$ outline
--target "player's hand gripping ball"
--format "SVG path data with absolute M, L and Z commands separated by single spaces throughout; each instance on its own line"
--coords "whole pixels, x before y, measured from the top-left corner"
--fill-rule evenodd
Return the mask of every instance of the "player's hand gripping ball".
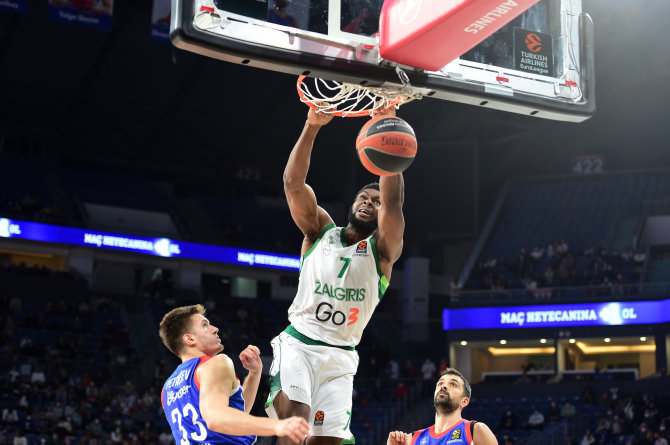
M 356 141 L 357 154 L 364 167 L 373 174 L 381 176 L 391 176 L 403 172 L 414 160 L 417 150 L 417 141 L 414 131 L 408 123 L 398 117 L 385 115 L 379 115 L 371 119 L 363 126 L 358 135 Z

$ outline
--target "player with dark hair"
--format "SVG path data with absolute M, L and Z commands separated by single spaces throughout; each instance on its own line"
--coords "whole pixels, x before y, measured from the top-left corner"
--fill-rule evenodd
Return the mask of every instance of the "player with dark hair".
M 401 255 L 405 222 L 402 211 L 404 196 L 403 174 L 381 177 L 379 183 L 366 185 L 357 193 L 348 213 L 348 226 L 336 227 L 328 213 L 318 205 L 314 191 L 306 182 L 315 137 L 322 126 L 328 123 L 333 117 L 310 109 L 304 128 L 289 157 L 284 173 L 284 189 L 292 217 L 304 236 L 302 244 L 300 277 L 297 293 L 289 310 L 290 326 L 272 341 L 274 357 L 271 369 L 271 392 L 266 406 L 269 416 L 281 418 L 297 415 L 310 421 L 312 437 L 306 442 L 310 445 L 338 445 L 351 442 L 350 427 L 353 383 L 359 360 L 355 347 L 360 342 L 363 331 L 387 288 L 393 265 Z M 278 445 L 287 445 L 286 439 L 278 439 Z
M 164 316 L 160 324 L 159 334 L 165 346 L 181 359 L 182 363 L 165 382 L 161 392 L 161 403 L 177 444 L 225 444 L 248 445 L 255 443 L 257 436 L 284 436 L 295 443 L 303 440 L 309 431 L 309 426 L 302 417 L 291 417 L 281 421 L 249 415 L 261 379 L 262 364 L 258 347 L 249 345 L 239 356 L 243 366 L 249 373 L 242 386 L 236 377 L 231 359 L 224 354 L 219 354 L 223 349 L 216 327 L 210 324 L 205 315 L 205 308 L 201 305 L 192 305 L 173 309 Z
M 468 445 L 472 444 L 481 445 L 498 445 L 497 440 L 489 428 L 484 423 L 462 419 L 462 410 L 469 404 L 471 396 L 471 388 L 469 383 L 460 372 L 452 368 L 447 368 L 442 374 L 436 385 L 434 396 L 434 404 L 436 411 L 434 425 L 411 434 L 395 431 L 390 433 L 386 445 L 412 445 L 416 444 L 429 445 Z

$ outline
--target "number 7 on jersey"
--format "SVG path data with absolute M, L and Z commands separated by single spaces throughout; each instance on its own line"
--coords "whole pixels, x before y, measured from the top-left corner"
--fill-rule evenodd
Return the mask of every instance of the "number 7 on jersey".
M 351 261 L 351 258 L 341 257 L 340 256 L 340 260 L 344 262 L 344 264 L 338 275 L 338 278 L 342 278 Z

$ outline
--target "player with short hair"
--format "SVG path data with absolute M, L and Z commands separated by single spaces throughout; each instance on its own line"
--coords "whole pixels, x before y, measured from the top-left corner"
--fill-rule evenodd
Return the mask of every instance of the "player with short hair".
M 174 308 L 164 316 L 160 324 L 159 334 L 165 346 L 181 359 L 182 363 L 165 382 L 161 392 L 161 403 L 176 442 L 183 444 L 225 444 L 248 445 L 256 443 L 256 436 L 279 436 L 286 437 L 295 443 L 303 439 L 309 433 L 309 426 L 303 418 L 291 417 L 281 421 L 249 415 L 260 382 L 262 367 L 260 352 L 256 346 L 249 345 L 239 356 L 243 366 L 249 373 L 242 386 L 236 377 L 233 364 L 230 358 L 224 354 L 219 354 L 223 349 L 218 333 L 218 328 L 210 324 L 205 315 L 205 308 L 199 304 Z
M 333 117 L 310 109 L 303 130 L 290 155 L 284 173 L 284 189 L 292 217 L 304 236 L 302 244 L 300 277 L 297 293 L 289 310 L 290 325 L 272 341 L 274 355 L 271 370 L 271 390 L 266 407 L 270 416 L 281 418 L 298 415 L 310 421 L 312 437 L 306 442 L 310 445 L 338 445 L 352 442 L 350 430 L 353 383 L 359 361 L 355 346 L 360 342 L 363 331 L 387 288 L 393 265 L 400 256 L 403 244 L 404 220 L 402 209 L 404 197 L 404 182 L 402 174 L 380 178 L 379 183 L 366 185 L 357 193 L 349 210 L 347 227 L 336 227 L 328 213 L 318 205 L 315 193 L 306 182 L 314 140 L 321 127 L 329 122 Z M 278 445 L 287 445 L 286 439 L 278 439 Z
M 484 423 L 462 419 L 462 410 L 469 405 L 471 394 L 471 387 L 469 383 L 460 372 L 452 368 L 447 368 L 437 382 L 434 394 L 434 404 L 436 411 L 434 425 L 411 434 L 395 431 L 390 433 L 386 445 L 468 445 L 472 444 L 481 445 L 498 445 L 497 439 L 490 429 Z

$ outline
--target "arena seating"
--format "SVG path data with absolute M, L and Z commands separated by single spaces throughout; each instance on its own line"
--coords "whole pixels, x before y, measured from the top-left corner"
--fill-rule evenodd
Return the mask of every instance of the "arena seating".
M 479 261 L 466 284 L 466 289 L 525 289 L 525 279 L 533 279 L 541 287 L 602 285 L 602 278 L 591 273 L 598 258 L 613 267 L 606 273 L 613 284 L 621 273 L 620 281 L 627 283 L 639 282 L 641 268 L 632 259 L 634 252 L 633 240 L 642 219 L 657 201 L 667 199 L 670 188 L 670 173 L 666 171 L 525 179 L 514 182 L 510 188 L 499 215 L 479 257 Z M 569 248 L 567 253 L 549 258 L 547 253 L 548 246 L 557 244 L 564 240 Z M 562 260 L 568 258 L 570 275 L 560 278 L 558 272 Z M 530 253 L 537 246 L 545 252 L 539 260 L 532 260 Z M 543 275 L 548 266 L 553 266 L 555 280 L 546 280 Z M 525 252 L 525 266 L 520 268 L 519 259 L 523 248 Z M 487 267 L 487 262 L 495 262 L 495 267 Z M 622 259 L 622 254 L 628 255 L 628 259 Z
M 600 247 L 604 245 L 612 225 L 619 216 L 639 211 L 641 203 L 666 197 L 670 188 L 670 173 L 665 171 L 658 172 L 620 173 L 602 175 L 557 177 L 519 180 L 512 185 L 494 230 L 488 240 L 482 256 L 503 256 L 510 259 L 516 258 L 521 247 L 531 248 L 536 245 L 545 247 L 550 243 L 563 239 L 576 248 Z
M 154 329 L 161 316 L 173 305 L 195 303 L 196 296 L 177 292 L 164 298 L 99 295 L 89 292 L 83 282 L 73 275 L 32 268 L 3 266 L 0 270 L 0 331 L 2 335 L 0 359 L 9 365 L 0 377 L 1 398 L 0 445 L 23 431 L 29 443 L 64 443 L 68 436 L 73 444 L 89 444 L 93 437 L 109 441 L 117 428 L 130 443 L 158 443 L 169 436 L 158 398 L 161 384 L 177 362 L 158 342 Z M 473 388 L 474 399 L 464 413 L 465 417 L 485 422 L 510 443 L 546 443 L 549 433 L 582 437 L 586 428 L 598 429 L 598 416 L 611 416 L 623 408 L 606 397 L 585 397 L 576 390 L 586 385 L 615 384 L 619 381 L 581 380 L 562 384 L 479 384 Z M 418 376 L 410 378 L 402 371 L 399 379 L 388 378 L 385 359 L 390 351 L 384 351 L 385 334 L 375 327 L 359 349 L 366 372 L 356 379 L 356 392 L 352 416 L 352 430 L 359 444 L 374 445 L 383 442 L 390 429 L 400 428 L 410 431 L 426 427 L 433 423 L 432 401 Z M 220 327 L 227 351 L 238 351 L 251 342 L 268 346 L 271 337 L 284 327 L 287 301 L 255 300 L 228 297 L 224 308 L 212 307 L 211 320 Z M 576 410 L 575 419 L 547 422 L 543 430 L 528 430 L 525 423 L 534 405 L 544 413 L 552 399 L 560 405 L 570 399 Z M 638 382 L 621 382 L 620 401 L 634 395 L 637 404 L 649 404 L 646 387 L 637 388 Z M 610 433 L 607 443 L 622 444 L 637 431 L 641 419 L 636 418 L 628 423 L 624 433 Z M 656 398 L 656 429 L 668 414 L 669 402 L 660 393 Z M 500 428 L 500 420 L 506 406 L 513 406 L 516 422 L 513 428 Z M 369 361 L 372 355 L 381 358 L 375 372 L 370 370 Z M 268 388 L 265 379 L 259 391 L 258 400 L 266 398 Z M 253 414 L 263 415 L 262 403 L 256 403 Z M 258 444 L 268 445 L 274 443 L 273 439 L 263 437 Z M 409 360 L 419 365 L 424 357 L 413 357 Z M 146 352 L 148 347 L 158 352 L 155 358 Z M 150 339 L 148 346 L 137 340 L 141 337 Z M 400 381 L 407 390 L 397 391 Z M 48 366 L 44 366 L 44 356 L 49 357 Z M 44 372 L 44 384 L 39 374 Z

